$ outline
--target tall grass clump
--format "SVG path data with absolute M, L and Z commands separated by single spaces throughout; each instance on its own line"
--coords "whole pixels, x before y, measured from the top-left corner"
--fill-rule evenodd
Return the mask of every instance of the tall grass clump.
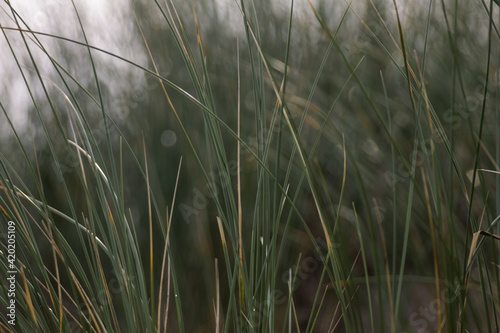
M 1 332 L 499 332 L 500 280 L 500 146 L 498 6 L 496 2 L 453 0 L 404 2 L 375 0 L 342 2 L 316 1 L 114 1 L 92 8 L 83 2 L 56 0 L 40 6 L 4 1 L 1 6 L 2 51 L 0 184 Z

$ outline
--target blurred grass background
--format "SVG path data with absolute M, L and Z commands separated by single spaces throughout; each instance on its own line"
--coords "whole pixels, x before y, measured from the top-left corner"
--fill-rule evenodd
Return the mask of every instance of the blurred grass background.
M 7 310 L 2 310 L 0 329 L 9 332 L 153 332 L 157 331 L 202 332 L 499 332 L 499 235 L 500 153 L 498 7 L 491 1 L 259 1 L 108 1 L 101 3 L 56 0 L 42 3 L 3 1 L 0 19 L 2 30 L 0 166 L 1 233 L 7 235 L 7 221 L 16 222 L 16 327 L 8 324 Z M 2 282 L 1 307 L 9 305 L 8 286 Z M 3 258 L 1 278 L 6 281 L 9 261 Z M 0 249 L 7 259 L 8 243 L 4 236 Z

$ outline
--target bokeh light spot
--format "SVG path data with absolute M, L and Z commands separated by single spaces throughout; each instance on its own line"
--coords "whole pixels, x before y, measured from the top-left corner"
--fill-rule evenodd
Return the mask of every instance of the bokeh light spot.
M 169 147 L 173 146 L 176 142 L 177 138 L 175 132 L 171 130 L 165 130 L 161 135 L 161 142 L 164 146 Z

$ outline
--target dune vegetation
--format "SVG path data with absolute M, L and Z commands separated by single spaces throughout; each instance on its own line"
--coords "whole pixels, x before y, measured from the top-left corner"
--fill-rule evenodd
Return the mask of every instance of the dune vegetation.
M 361 1 L 291 0 L 186 1 L 168 0 L 99 1 L 55 0 L 37 3 L 4 0 L 0 12 L 2 62 L 0 66 L 0 252 L 0 332 L 500 332 L 500 61 L 499 6 L 492 0 Z

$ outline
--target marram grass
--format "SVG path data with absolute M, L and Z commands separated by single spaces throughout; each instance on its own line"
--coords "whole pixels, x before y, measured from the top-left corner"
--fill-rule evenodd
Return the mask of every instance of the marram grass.
M 307 1 L 163 2 L 153 1 L 120 2 L 122 12 L 105 18 L 108 25 L 94 29 L 86 4 L 69 1 L 47 4 L 45 10 L 66 10 L 68 29 L 47 23 L 44 28 L 21 4 L 5 1 L 2 5 L 2 76 L 0 176 L 1 242 L 1 332 L 499 332 L 500 146 L 498 7 L 495 2 L 439 1 L 359 1 L 345 2 Z M 115 23 L 125 31 L 134 31 L 128 44 L 102 45 Z

